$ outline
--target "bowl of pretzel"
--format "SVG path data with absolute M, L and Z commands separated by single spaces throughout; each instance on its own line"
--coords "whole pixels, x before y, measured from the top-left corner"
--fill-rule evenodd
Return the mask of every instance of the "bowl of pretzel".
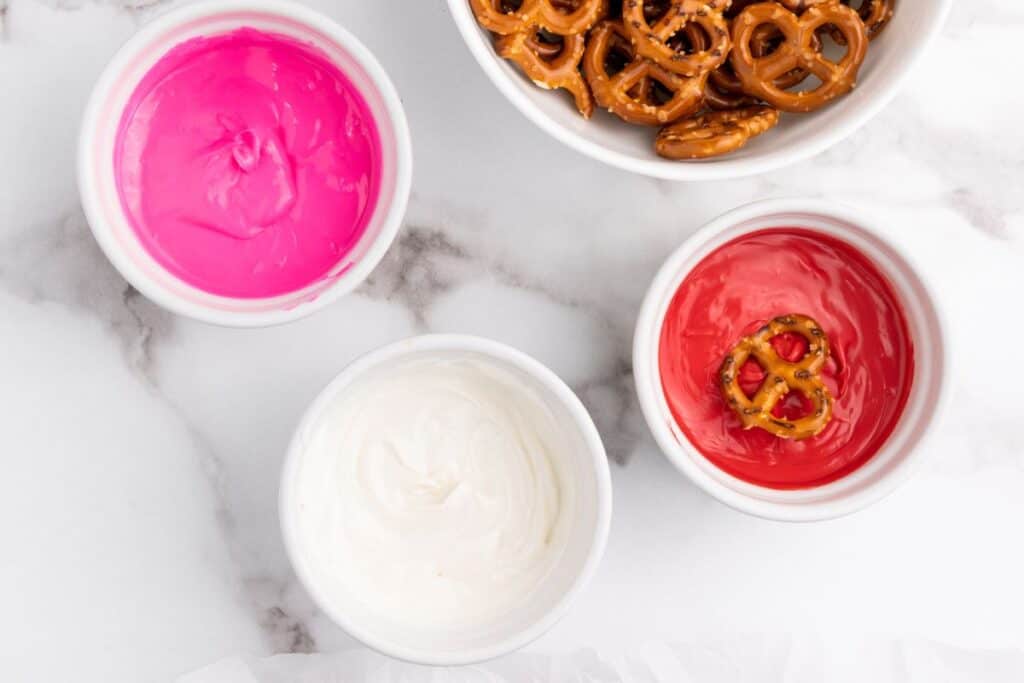
M 779 168 L 818 154 L 858 129 L 893 97 L 944 22 L 953 0 L 448 0 L 451 12 L 472 54 L 500 91 L 534 123 L 568 146 L 613 166 L 649 176 L 673 180 L 711 180 L 747 176 Z

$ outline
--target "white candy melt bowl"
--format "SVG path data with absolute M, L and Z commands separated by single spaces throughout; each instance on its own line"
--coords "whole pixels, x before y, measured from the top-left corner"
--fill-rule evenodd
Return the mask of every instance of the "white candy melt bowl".
M 565 91 L 549 91 L 536 87 L 516 66 L 496 56 L 490 34 L 479 26 L 467 0 L 447 0 L 453 19 L 474 58 L 501 93 L 533 123 L 562 143 L 601 162 L 642 175 L 678 181 L 715 180 L 742 177 L 778 169 L 816 155 L 849 136 L 881 110 L 899 90 L 942 27 L 953 0 L 898 0 L 893 20 L 872 44 L 860 72 L 856 91 L 811 114 L 784 114 L 779 125 L 732 154 L 705 160 L 684 162 L 665 160 L 655 154 L 653 140 L 656 129 L 626 124 L 604 111 L 597 111 L 589 122 L 579 115 Z
M 306 7 L 281 0 L 218 0 L 184 5 L 154 19 L 129 40 L 111 60 L 95 86 L 85 112 L 79 141 L 78 178 L 81 200 L 93 234 L 110 261 L 133 286 L 156 303 L 176 313 L 215 324 L 244 327 L 272 325 L 298 319 L 320 309 L 358 286 L 379 262 L 395 238 L 405 212 L 412 178 L 412 153 L 406 117 L 395 88 L 376 58 L 352 35 L 329 18 Z M 275 297 L 247 299 L 218 296 L 193 287 L 168 272 L 143 247 L 122 208 L 115 176 L 114 148 L 122 110 L 142 77 L 168 50 L 189 39 L 229 32 L 245 26 L 294 38 L 319 49 L 346 74 L 365 99 L 377 125 L 381 144 L 381 185 L 376 207 L 358 244 L 324 277 L 307 287 Z
M 813 521 L 837 517 L 857 511 L 882 499 L 908 478 L 925 451 L 924 443 L 947 401 L 950 358 L 941 312 L 934 294 L 906 254 L 881 236 L 885 232 L 875 219 L 855 209 L 825 201 L 792 199 L 763 201 L 740 207 L 708 223 L 673 253 L 659 271 L 646 295 L 637 323 L 633 356 L 636 387 L 643 414 L 658 444 L 670 461 L 704 491 L 734 508 L 761 517 L 785 521 Z M 724 472 L 702 455 L 677 425 L 667 403 L 660 376 L 658 349 L 662 327 L 671 299 L 688 273 L 713 250 L 742 235 L 771 227 L 794 227 L 818 231 L 849 243 L 870 258 L 891 283 L 902 304 L 914 347 L 914 376 L 909 398 L 896 428 L 878 452 L 860 468 L 838 480 L 819 487 L 795 490 L 778 490 L 749 483 Z
M 485 660 L 516 650 L 544 633 L 569 610 L 570 604 L 594 574 L 605 547 L 611 516 L 610 476 L 605 451 L 593 422 L 578 398 L 556 375 L 535 360 L 507 346 L 486 339 L 459 335 L 428 335 L 408 339 L 379 349 L 353 362 L 324 389 L 304 415 L 291 442 L 283 470 L 279 502 L 283 538 L 296 574 L 321 610 L 352 636 L 382 653 L 413 662 L 434 665 L 459 665 Z M 567 434 L 566 451 L 555 454 L 560 468 L 573 485 L 573 495 L 562 498 L 560 514 L 569 520 L 563 551 L 536 588 L 514 601 L 512 609 L 472 626 L 428 627 L 413 626 L 392 610 L 380 609 L 352 588 L 349 580 L 328 568 L 313 529 L 317 529 L 309 491 L 322 491 L 319 475 L 310 477 L 311 453 L 331 410 L 356 383 L 419 360 L 444 361 L 467 360 L 498 369 L 523 382 Z M 346 444 L 338 442 L 336 449 L 343 450 Z

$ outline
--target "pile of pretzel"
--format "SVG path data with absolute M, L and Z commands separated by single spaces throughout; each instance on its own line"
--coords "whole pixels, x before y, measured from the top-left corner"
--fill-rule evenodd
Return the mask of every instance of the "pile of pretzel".
M 480 25 L 497 35 L 496 49 L 500 56 L 516 63 L 539 87 L 571 92 L 580 113 L 590 119 L 596 104 L 629 123 L 662 127 L 654 145 L 659 155 L 673 159 L 695 159 L 725 154 L 741 148 L 749 139 L 777 125 L 780 112 L 810 112 L 853 90 L 870 41 L 880 33 L 893 14 L 893 0 L 558 0 L 469 0 Z M 845 50 L 834 62 L 822 50 L 827 38 Z

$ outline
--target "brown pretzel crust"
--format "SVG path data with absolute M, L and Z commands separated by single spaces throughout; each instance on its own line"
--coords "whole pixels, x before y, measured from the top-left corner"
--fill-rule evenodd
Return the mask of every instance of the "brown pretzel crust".
M 656 138 L 655 149 L 660 156 L 671 159 L 693 159 L 713 157 L 734 151 L 744 146 L 749 139 L 763 133 L 776 125 L 779 118 L 779 111 L 767 106 L 753 106 L 740 109 L 707 112 L 674 123 L 662 129 Z
M 733 20 L 732 33 L 734 46 L 731 57 L 731 64 L 745 91 L 784 111 L 793 112 L 807 112 L 815 110 L 853 89 L 867 49 L 866 29 L 858 14 L 849 7 L 835 1 L 810 7 L 799 17 L 775 2 L 764 2 L 748 6 Z M 815 49 L 816 32 L 824 26 L 833 26 L 844 34 L 848 50 L 839 62 L 831 62 Z M 784 35 L 784 42 L 770 55 L 758 58 L 753 53 L 752 43 L 756 29 L 766 24 L 775 26 Z M 776 84 L 776 79 L 798 68 L 808 70 L 822 82 L 817 88 L 803 92 L 788 92 Z
M 600 106 L 626 121 L 643 125 L 663 125 L 695 111 L 700 107 L 707 78 L 706 72 L 694 77 L 685 77 L 669 71 L 651 60 L 637 56 L 621 23 L 617 21 L 605 20 L 592 29 L 583 62 L 583 71 L 595 99 Z M 609 76 L 605 62 L 613 50 L 617 50 L 630 60 L 620 72 Z M 660 83 L 672 95 L 664 102 L 658 103 L 653 97 L 653 81 Z
M 535 26 L 555 34 L 565 36 L 583 34 L 608 13 L 608 0 L 523 0 L 517 9 L 506 9 L 505 0 L 469 0 L 471 7 L 481 26 L 500 35 L 510 35 L 515 33 L 531 31 Z
M 654 61 L 669 71 L 686 76 L 692 76 L 715 69 L 727 59 L 731 46 L 728 24 L 722 13 L 729 0 L 672 0 L 663 14 L 651 25 L 648 18 L 646 0 L 623 0 L 623 25 L 638 54 Z M 699 44 L 695 44 L 691 36 L 692 54 L 687 54 L 677 51 L 669 42 L 680 30 L 692 35 L 693 29 L 703 37 Z
M 573 95 L 577 108 L 584 118 L 590 119 L 594 109 L 593 100 L 590 91 L 579 70 L 579 66 L 586 49 L 586 38 L 581 34 L 563 37 L 563 43 L 558 54 L 551 58 L 545 58 L 547 44 L 539 51 L 536 30 L 503 36 L 497 41 L 496 50 L 500 56 L 517 64 L 536 85 L 545 89 L 565 89 Z
M 830 351 L 828 338 L 818 323 L 808 316 L 791 314 L 775 318 L 753 335 L 742 339 L 726 356 L 719 371 L 720 388 L 724 400 L 736 413 L 745 429 L 758 427 L 784 439 L 803 439 L 818 435 L 825 427 L 832 417 L 832 398 L 820 375 Z M 808 342 L 807 354 L 794 364 L 781 358 L 771 344 L 771 338 L 787 332 L 802 335 Z M 789 391 L 798 391 L 810 400 L 812 408 L 808 415 L 794 420 L 776 418 L 771 411 Z M 752 356 L 765 371 L 765 378 L 753 398 L 748 398 L 739 385 L 738 376 L 743 364 Z

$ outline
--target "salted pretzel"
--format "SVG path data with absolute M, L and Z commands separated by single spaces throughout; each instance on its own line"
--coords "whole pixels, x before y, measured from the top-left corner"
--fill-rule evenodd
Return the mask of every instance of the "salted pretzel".
M 711 157 L 735 151 L 745 145 L 749 139 L 763 133 L 776 125 L 779 118 L 779 111 L 764 105 L 730 110 L 706 112 L 693 117 L 681 120 L 662 129 L 656 138 L 655 149 L 660 156 L 671 159 L 694 159 Z
M 720 388 L 723 398 L 736 413 L 746 430 L 757 426 L 783 439 L 803 439 L 817 435 L 825 428 L 832 416 L 832 398 L 820 375 L 830 352 L 828 338 L 818 323 L 808 316 L 791 314 L 775 318 L 753 335 L 742 339 L 726 356 L 719 371 Z M 773 337 L 787 332 L 798 334 L 807 340 L 808 348 L 804 357 L 796 362 L 790 362 L 780 357 L 770 342 Z M 806 416 L 793 420 L 774 417 L 772 410 L 789 391 L 800 392 L 809 399 L 812 409 Z M 752 356 L 765 372 L 764 380 L 753 398 L 749 398 L 739 385 L 738 377 L 743 364 Z
M 554 34 L 565 36 L 583 34 L 608 13 L 608 0 L 470 0 L 470 5 L 479 23 L 485 28 L 502 36 L 531 30 L 538 27 Z
M 714 71 L 710 72 L 704 87 L 704 105 L 717 110 L 735 109 L 758 104 L 758 100 L 743 93 L 738 81 L 730 70 L 731 80 L 735 82 L 736 88 L 724 88 L 719 86 L 715 79 L 717 72 L 729 68 L 727 60 Z M 685 40 L 686 47 L 694 51 L 705 50 L 709 41 L 703 29 L 696 24 L 686 24 L 680 34 Z
M 747 106 L 760 102 L 757 98 L 746 94 L 740 81 L 733 70 L 731 63 L 727 61 L 709 75 L 709 84 L 705 92 L 706 103 L 713 108 L 724 109 Z M 755 58 L 764 57 L 776 49 L 784 37 L 778 29 L 768 24 L 756 28 L 751 44 L 751 52 Z M 785 90 L 794 87 L 807 78 L 809 71 L 798 68 L 790 71 L 776 79 L 775 84 L 778 88 Z M 812 42 L 814 49 L 820 51 L 822 45 L 817 33 Z
M 727 59 L 731 45 L 728 24 L 722 12 L 729 5 L 728 0 L 672 0 L 665 11 L 652 25 L 647 10 L 648 0 L 623 0 L 623 24 L 638 54 L 654 61 L 671 72 L 686 76 L 692 76 L 713 70 Z M 672 38 L 685 29 L 696 28 L 708 37 L 701 46 L 694 45 L 692 54 L 680 51 L 672 43 Z
M 867 51 L 867 31 L 857 12 L 839 2 L 833 1 L 808 8 L 800 17 L 775 2 L 765 2 L 748 6 L 733 21 L 732 30 L 733 46 L 731 64 L 745 91 L 784 111 L 793 112 L 809 112 L 854 89 L 858 72 Z M 814 47 L 817 31 L 823 27 L 834 27 L 842 33 L 847 43 L 847 53 L 837 62 L 830 61 Z M 754 55 L 752 44 L 757 28 L 763 25 L 775 25 L 785 39 L 773 53 L 759 58 Z M 798 68 L 807 70 L 821 81 L 817 87 L 803 92 L 789 92 L 775 83 L 780 77 Z
M 500 37 L 496 45 L 497 52 L 500 56 L 517 64 L 536 85 L 545 89 L 565 89 L 573 95 L 577 108 L 584 118 L 590 118 L 594 110 L 593 100 L 590 91 L 579 70 L 586 48 L 586 38 L 581 34 L 562 37 L 562 45 L 552 57 L 549 48 L 554 44 L 539 40 L 536 31 L 524 31 Z
M 667 70 L 657 62 L 638 56 L 621 22 L 605 20 L 592 29 L 583 62 L 584 74 L 598 104 L 627 122 L 646 125 L 663 125 L 695 111 L 700 107 L 707 78 L 707 71 L 691 78 Z M 609 72 L 609 64 L 617 61 L 625 66 L 614 74 Z

